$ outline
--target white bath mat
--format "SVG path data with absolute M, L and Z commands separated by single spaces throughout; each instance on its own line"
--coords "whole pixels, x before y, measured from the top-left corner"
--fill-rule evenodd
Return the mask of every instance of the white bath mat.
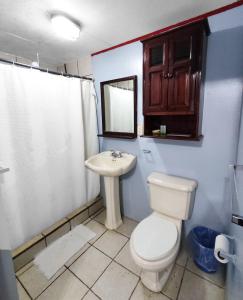
M 36 264 L 42 273 L 49 279 L 76 253 L 90 240 L 95 237 L 95 233 L 83 225 L 78 225 L 78 226 L 54 242 L 40 253 L 38 254 L 34 260 L 34 264 Z

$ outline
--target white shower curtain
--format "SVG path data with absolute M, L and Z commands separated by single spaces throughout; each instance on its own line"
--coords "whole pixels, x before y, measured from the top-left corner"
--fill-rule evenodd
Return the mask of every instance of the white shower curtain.
M 83 109 L 92 115 L 88 119 L 96 119 L 96 109 L 90 107 L 95 100 L 93 98 L 92 83 L 87 84 L 76 79 L 48 74 L 38 71 L 0 64 L 0 163 L 10 168 L 10 172 L 0 176 L 0 208 L 6 217 L 12 249 L 39 233 L 44 229 L 63 217 L 76 208 L 87 202 L 87 184 L 84 162 L 86 156 L 98 150 L 94 145 L 98 144 L 96 127 L 92 128 L 86 137 L 84 130 L 86 123 L 83 119 Z M 84 147 L 89 135 L 93 135 L 93 146 L 87 147 L 90 153 Z M 99 183 L 94 182 L 95 192 L 92 196 L 99 192 Z M 88 105 L 88 99 L 83 99 L 87 96 L 92 101 Z
M 83 110 L 84 129 L 85 135 L 84 134 L 85 155 L 85 159 L 89 158 L 89 157 L 98 153 L 99 151 L 99 147 L 97 135 L 98 129 L 97 123 L 96 108 L 96 104 L 97 99 L 95 90 L 93 82 L 85 80 L 87 81 L 81 81 L 81 86 Z M 90 202 L 99 194 L 100 190 L 100 176 L 90 170 L 86 168 L 86 193 L 87 201 Z

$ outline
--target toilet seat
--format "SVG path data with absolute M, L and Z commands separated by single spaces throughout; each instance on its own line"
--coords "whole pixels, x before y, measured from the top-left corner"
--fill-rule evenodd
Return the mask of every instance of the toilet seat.
M 149 261 L 157 261 L 164 258 L 168 256 L 175 247 L 177 243 L 178 233 L 176 225 L 170 221 L 163 219 L 162 217 L 155 214 L 153 214 L 148 217 L 138 224 L 133 233 L 131 238 L 131 242 L 134 250 L 139 257 L 144 260 Z

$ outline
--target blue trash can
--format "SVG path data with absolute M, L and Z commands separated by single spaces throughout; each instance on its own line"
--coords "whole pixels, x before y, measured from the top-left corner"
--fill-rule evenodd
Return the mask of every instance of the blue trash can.
M 192 249 L 193 258 L 196 265 L 202 270 L 208 273 L 212 273 L 217 271 L 218 262 L 214 256 L 214 249 L 216 236 L 220 233 L 206 227 L 200 226 L 196 226 L 198 227 L 193 228 L 191 232 L 190 233 L 190 238 Z

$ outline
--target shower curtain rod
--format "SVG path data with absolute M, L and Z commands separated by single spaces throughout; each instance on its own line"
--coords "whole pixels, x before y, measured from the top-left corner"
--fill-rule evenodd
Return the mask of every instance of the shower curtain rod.
M 3 63 L 15 65 L 20 67 L 32 69 L 39 70 L 39 71 L 51 74 L 65 76 L 63 77 L 68 77 L 82 79 L 94 81 L 93 79 L 88 77 L 84 76 L 75 75 L 67 73 L 52 71 L 47 69 L 35 67 L 30 65 L 20 63 L 3 59 L 0 58 L 0 62 L 4 62 Z

